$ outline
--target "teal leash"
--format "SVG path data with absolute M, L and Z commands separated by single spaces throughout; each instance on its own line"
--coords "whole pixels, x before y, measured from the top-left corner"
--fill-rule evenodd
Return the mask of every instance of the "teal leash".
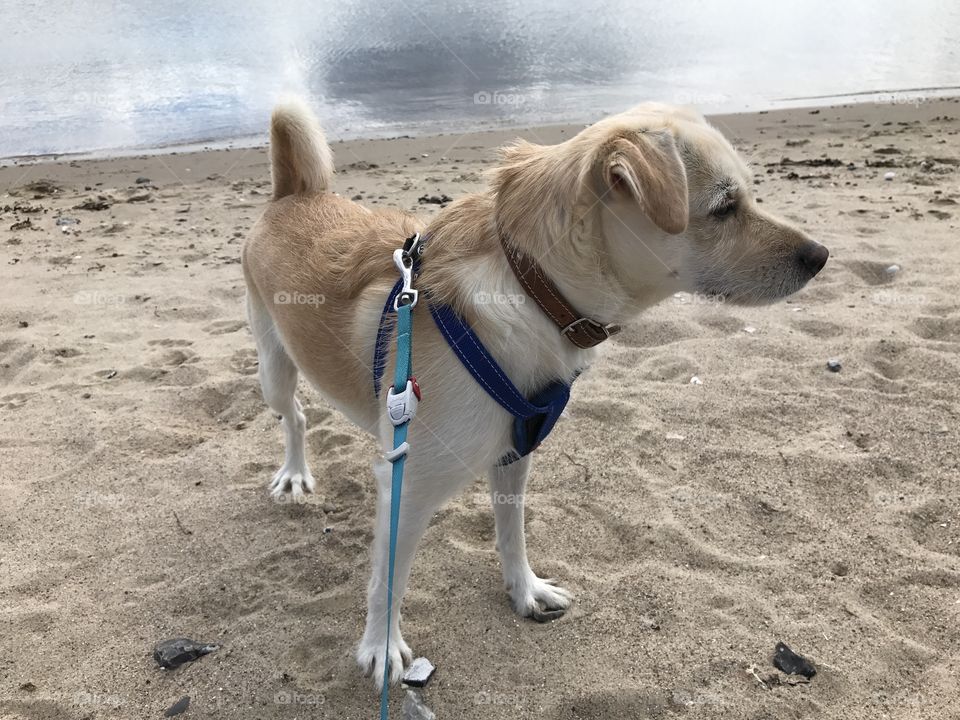
M 394 304 L 397 316 L 397 354 L 393 386 L 388 390 L 387 403 L 388 418 L 394 426 L 393 450 L 384 456 L 392 464 L 386 621 L 387 625 L 384 661 L 384 676 L 381 694 L 380 720 L 388 720 L 389 711 L 390 659 L 390 640 L 392 621 L 393 587 L 404 468 L 409 446 L 406 440 L 410 421 L 415 415 L 421 392 L 412 373 L 412 311 L 418 300 L 418 292 L 412 287 L 414 258 L 419 256 L 419 233 L 406 243 L 404 249 L 394 251 L 394 261 L 402 275 L 403 286 Z

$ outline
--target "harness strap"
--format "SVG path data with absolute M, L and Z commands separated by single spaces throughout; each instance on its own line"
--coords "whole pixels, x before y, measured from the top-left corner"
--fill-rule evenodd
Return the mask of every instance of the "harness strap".
M 379 397 L 381 388 L 381 379 L 385 369 L 387 356 L 387 347 L 394 324 L 390 320 L 396 299 L 403 287 L 402 277 L 395 285 L 388 296 L 381 315 L 375 342 L 374 355 L 372 368 L 375 397 Z
M 534 451 L 551 431 L 562 413 L 569 399 L 570 385 L 561 381 L 550 383 L 529 401 L 511 381 L 474 332 L 450 306 L 430 303 L 429 307 L 435 323 L 450 347 L 464 366 L 483 389 L 515 419 L 512 435 L 514 450 L 499 461 L 501 465 L 508 464 Z
M 569 400 L 570 384 L 560 381 L 552 382 L 529 400 L 512 382 L 467 323 L 449 306 L 432 302 L 423 290 L 435 323 L 450 347 L 467 370 L 484 391 L 514 418 L 512 438 L 514 449 L 500 460 L 500 464 L 507 464 L 532 452 L 546 437 L 553 428 Z M 387 350 L 394 323 L 392 319 L 397 299 L 403 288 L 402 278 L 392 289 L 385 302 L 376 336 L 372 369 L 375 396 L 379 397 L 387 358 Z M 413 274 L 417 274 L 424 242 L 420 241 L 413 259 Z

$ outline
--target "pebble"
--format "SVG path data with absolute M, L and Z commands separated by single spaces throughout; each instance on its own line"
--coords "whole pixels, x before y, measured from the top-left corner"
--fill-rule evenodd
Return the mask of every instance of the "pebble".
M 776 645 L 773 661 L 775 667 L 788 675 L 795 674 L 801 675 L 809 679 L 816 675 L 816 669 L 811 662 L 804 657 L 794 652 L 785 643 L 781 642 Z
M 896 177 L 896 173 L 891 171 L 890 172 L 886 172 L 883 177 L 885 181 L 891 181 Z
M 900 266 L 896 264 L 892 264 L 885 269 L 885 272 L 889 275 L 893 275 L 897 273 L 901 270 Z
M 190 704 L 190 695 L 185 695 L 179 700 L 167 709 L 164 713 L 164 717 L 173 717 L 186 712 Z
M 692 376 L 690 380 L 690 384 L 695 385 L 702 385 L 702 381 L 699 377 L 695 375 L 696 376 Z
M 186 638 L 175 638 L 158 643 L 154 650 L 153 658 L 161 668 L 170 669 L 194 661 L 202 656 L 218 650 L 220 646 L 213 644 L 200 643 Z
M 840 359 L 836 358 L 832 358 L 827 360 L 827 368 L 832 372 L 837 373 L 842 369 L 842 365 Z
M 744 326 L 743 331 L 749 334 L 753 334 L 756 332 L 756 328 L 752 326 Z
M 407 686 L 422 688 L 427 685 L 436 669 L 434 665 L 425 657 L 417 657 L 411 664 L 404 673 L 402 680 Z

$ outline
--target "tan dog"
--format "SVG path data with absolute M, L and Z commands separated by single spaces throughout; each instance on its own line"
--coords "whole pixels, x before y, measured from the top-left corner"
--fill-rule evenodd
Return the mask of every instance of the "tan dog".
M 413 231 L 424 231 L 429 240 L 417 285 L 460 312 L 521 392 L 532 394 L 555 379 L 569 382 L 596 357 L 597 350 L 576 348 L 526 294 L 508 264 L 497 230 L 536 262 L 576 309 L 604 323 L 625 323 L 645 308 L 678 291 L 717 295 L 737 303 L 769 303 L 801 289 L 826 263 L 828 251 L 782 221 L 760 210 L 751 197 L 752 175 L 727 141 L 697 113 L 652 103 L 601 121 L 555 147 L 521 143 L 504 149 L 488 190 L 464 197 L 439 213 L 426 228 L 415 217 L 396 211 L 374 212 L 332 193 L 333 159 L 317 122 L 306 108 L 295 103 L 276 108 L 271 129 L 274 197 L 243 250 L 250 323 L 258 345 L 260 381 L 267 404 L 284 419 L 286 459 L 270 485 L 274 494 L 311 492 L 315 486 L 304 453 L 305 418 L 295 397 L 298 370 L 355 424 L 377 435 L 384 449 L 391 448 L 392 431 L 382 400 L 374 397 L 371 368 L 381 309 L 398 275 L 390 256 Z M 477 384 L 445 342 L 424 306 L 414 312 L 414 369 L 425 394 L 412 424 L 400 520 L 390 652 L 391 680 L 396 681 L 412 655 L 399 630 L 399 610 L 417 544 L 436 510 L 480 474 L 489 474 L 494 501 L 497 544 L 512 605 L 521 616 L 552 620 L 571 604 L 570 593 L 533 574 L 526 557 L 522 501 L 530 457 L 500 468 L 495 463 L 511 449 L 511 416 Z M 374 463 L 379 496 L 365 632 L 357 652 L 358 663 L 380 683 L 383 677 L 390 465 L 383 458 Z

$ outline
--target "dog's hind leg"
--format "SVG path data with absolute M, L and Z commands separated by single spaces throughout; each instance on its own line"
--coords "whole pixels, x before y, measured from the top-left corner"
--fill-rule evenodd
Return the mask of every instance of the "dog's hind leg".
M 264 399 L 271 409 L 281 416 L 285 439 L 285 459 L 283 465 L 273 478 L 269 487 L 273 497 L 280 497 L 289 491 L 295 498 L 302 496 L 304 492 L 313 492 L 315 483 L 307 465 L 304 440 L 306 421 L 299 402 L 295 396 L 298 374 L 297 367 L 287 353 L 270 315 L 255 291 L 248 290 L 247 301 L 249 322 L 256 341 L 259 363 L 259 378 Z
M 501 558 L 504 581 L 515 611 L 523 617 L 529 617 L 539 622 L 546 622 L 562 616 L 571 603 L 572 595 L 564 588 L 556 586 L 553 580 L 538 578 L 528 564 L 524 527 L 524 493 L 530 466 L 530 455 L 507 465 L 496 465 L 490 472 L 491 497 L 495 516 L 497 548 Z

